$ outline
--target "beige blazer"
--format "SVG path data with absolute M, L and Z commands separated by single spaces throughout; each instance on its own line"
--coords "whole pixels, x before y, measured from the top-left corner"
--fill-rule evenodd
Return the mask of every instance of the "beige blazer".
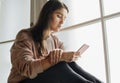
M 10 53 L 11 51 L 11 62 L 12 66 L 10 74 L 8 78 L 8 83 L 18 83 L 28 77 L 28 78 L 32 78 L 31 79 L 37 76 L 37 74 L 42 72 L 44 71 L 41 63 L 42 61 L 45 57 L 46 56 L 40 56 L 40 53 L 39 55 L 38 50 L 34 41 L 33 40 L 30 32 L 29 29 L 24 29 L 26 30 L 21 30 L 17 35 L 13 45 L 11 48 Z M 63 48 L 63 43 L 54 35 L 52 35 L 52 37 L 54 41 L 54 48 Z

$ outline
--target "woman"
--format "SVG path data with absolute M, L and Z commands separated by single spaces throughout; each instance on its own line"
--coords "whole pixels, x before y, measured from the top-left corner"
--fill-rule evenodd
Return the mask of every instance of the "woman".
M 67 7 L 64 3 L 57 0 L 51 0 L 47 2 L 43 7 L 38 20 L 36 24 L 31 28 L 22 30 L 17 34 L 16 39 L 11 49 L 11 59 L 12 67 L 11 72 L 8 79 L 8 83 L 101 83 L 99 80 L 94 77 L 83 70 L 74 62 L 80 55 L 79 54 L 81 53 L 69 52 L 64 52 L 63 49 L 64 47 L 62 42 L 54 35 L 51 33 L 54 32 L 59 31 L 69 11 Z

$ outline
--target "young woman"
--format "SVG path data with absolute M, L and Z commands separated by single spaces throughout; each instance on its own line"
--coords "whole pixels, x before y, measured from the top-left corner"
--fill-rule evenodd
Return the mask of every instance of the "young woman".
M 80 55 L 80 53 L 70 52 L 65 52 L 63 48 L 64 48 L 63 43 L 54 35 L 51 33 L 54 32 L 59 31 L 69 11 L 66 5 L 58 0 L 49 0 L 43 7 L 38 20 L 36 24 L 32 27 L 31 28 L 22 30 L 17 34 L 16 39 L 11 49 L 11 58 L 12 68 L 8 79 L 8 83 L 101 83 L 98 79 L 91 75 L 86 72 L 82 69 L 74 62 Z

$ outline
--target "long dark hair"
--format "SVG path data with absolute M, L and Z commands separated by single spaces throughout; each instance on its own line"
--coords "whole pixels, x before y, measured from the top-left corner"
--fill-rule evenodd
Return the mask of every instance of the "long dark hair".
M 62 2 L 58 0 L 49 0 L 43 7 L 40 13 L 37 23 L 31 28 L 32 36 L 34 41 L 39 44 L 39 50 L 40 48 L 39 52 L 40 50 L 45 48 L 43 44 L 43 32 L 48 28 L 51 17 L 54 11 L 58 9 L 65 8 L 67 11 L 68 13 L 69 11 L 66 5 Z

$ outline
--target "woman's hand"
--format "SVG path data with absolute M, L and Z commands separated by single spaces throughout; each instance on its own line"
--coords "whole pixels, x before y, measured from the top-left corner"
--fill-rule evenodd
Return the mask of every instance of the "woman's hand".
M 61 60 L 64 61 L 69 62 L 77 60 L 80 56 L 80 53 L 78 52 L 71 51 L 69 52 L 63 52 L 63 54 Z
M 59 62 L 61 58 L 63 51 L 62 49 L 55 49 L 51 51 L 50 50 L 49 56 L 49 60 L 51 64 L 55 64 Z

